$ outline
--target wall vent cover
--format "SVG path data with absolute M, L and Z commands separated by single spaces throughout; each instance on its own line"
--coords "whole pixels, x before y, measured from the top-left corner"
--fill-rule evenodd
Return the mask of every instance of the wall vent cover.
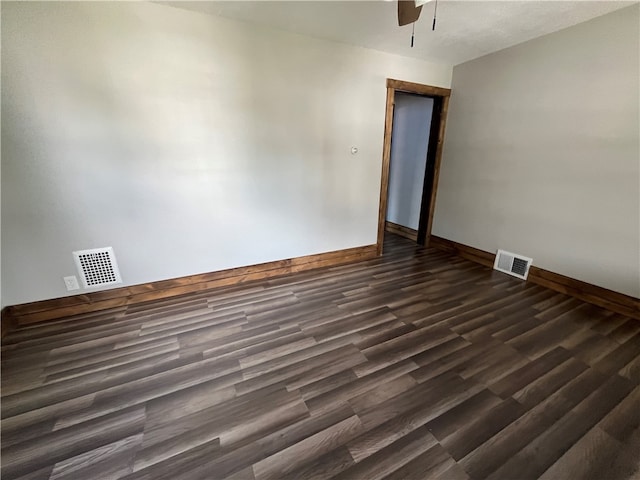
M 81 279 L 85 288 L 104 286 L 121 283 L 122 282 L 114 252 L 112 247 L 101 248 L 78 251 L 73 252 L 74 259 Z
M 515 254 L 502 250 L 498 250 L 494 264 L 494 269 L 522 279 L 526 281 L 529 271 L 529 269 L 532 263 L 532 259 L 524 256 Z

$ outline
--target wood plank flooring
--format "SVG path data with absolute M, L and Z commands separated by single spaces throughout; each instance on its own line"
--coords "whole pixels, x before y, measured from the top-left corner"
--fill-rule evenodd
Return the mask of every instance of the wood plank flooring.
M 520 281 L 442 251 L 421 248 L 402 238 L 388 234 L 382 258 L 146 304 L 24 327 L 9 334 L 2 345 L 2 476 L 3 480 L 140 479 L 346 479 L 617 479 L 638 478 L 640 443 L 640 322 Z

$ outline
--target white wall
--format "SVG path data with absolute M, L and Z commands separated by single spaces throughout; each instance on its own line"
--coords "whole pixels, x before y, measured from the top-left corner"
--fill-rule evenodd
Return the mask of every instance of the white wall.
M 430 129 L 434 102 L 432 98 L 398 92 L 395 95 L 394 118 L 391 149 L 387 215 L 386 220 L 416 230 L 418 230 Z
M 636 297 L 640 297 L 640 244 L 639 57 L 640 29 L 639 6 L 635 5 L 596 19 L 455 67 L 433 230 L 434 234 L 488 251 L 503 248 L 532 257 L 537 266 Z
M 68 295 L 61 277 L 76 274 L 71 251 L 113 245 L 125 284 L 128 285 L 376 243 L 376 236 L 387 77 L 449 87 L 452 68 L 267 29 L 157 4 L 133 2 L 2 2 L 2 303 L 8 305 Z M 356 156 L 350 154 L 351 145 L 360 148 Z

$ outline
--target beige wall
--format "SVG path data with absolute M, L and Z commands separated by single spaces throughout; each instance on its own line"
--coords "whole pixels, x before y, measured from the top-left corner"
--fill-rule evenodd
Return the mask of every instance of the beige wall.
M 639 7 L 636 5 L 596 19 L 455 67 L 452 82 L 452 93 L 433 230 L 434 234 L 491 252 L 501 248 L 532 257 L 537 266 L 636 297 L 640 297 L 640 266 L 639 37 Z
M 449 88 L 453 68 L 282 32 L 148 2 L 2 2 L 2 304 L 7 305 L 79 293 L 64 290 L 63 276 L 76 274 L 72 250 L 113 246 L 125 285 L 128 285 L 376 243 L 386 88 L 386 76 Z M 351 146 L 359 147 L 358 155 L 350 154 Z

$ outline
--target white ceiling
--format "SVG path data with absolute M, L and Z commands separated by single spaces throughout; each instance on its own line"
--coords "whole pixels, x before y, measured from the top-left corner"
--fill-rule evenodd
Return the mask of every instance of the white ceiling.
M 638 1 L 584 1 L 527 0 L 505 1 L 474 1 L 438 0 L 436 32 L 431 30 L 435 1 L 426 4 L 417 23 L 414 48 L 410 48 L 411 26 L 397 27 L 396 1 L 323 1 L 172 1 L 163 3 L 186 9 L 252 23 L 296 33 L 439 63 L 455 65 L 576 24 L 633 4 Z

